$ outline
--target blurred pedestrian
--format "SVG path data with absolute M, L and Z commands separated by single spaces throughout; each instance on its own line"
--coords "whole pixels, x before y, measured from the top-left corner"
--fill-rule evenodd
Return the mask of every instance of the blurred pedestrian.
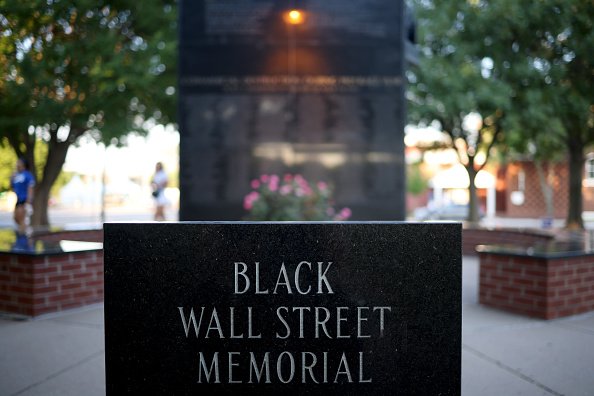
M 27 230 L 28 218 L 32 215 L 33 211 L 32 205 L 33 199 L 33 189 L 35 185 L 35 179 L 29 168 L 29 164 L 27 160 L 23 158 L 19 158 L 16 163 L 16 171 L 11 177 L 11 187 L 17 197 L 17 201 L 14 212 L 14 220 L 17 226 L 17 231 L 24 234 Z
M 165 206 L 169 203 L 165 195 L 165 189 L 168 183 L 168 178 L 164 170 L 161 162 L 157 162 L 156 166 L 155 173 L 152 180 L 151 185 L 153 191 L 152 194 L 155 200 L 156 206 L 155 214 L 154 219 L 157 221 L 161 221 L 165 220 L 165 213 L 164 215 Z

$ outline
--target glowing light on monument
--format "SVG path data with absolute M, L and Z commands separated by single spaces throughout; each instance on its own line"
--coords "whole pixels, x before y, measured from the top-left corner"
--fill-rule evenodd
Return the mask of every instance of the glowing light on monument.
M 302 24 L 305 20 L 305 16 L 304 12 L 299 10 L 294 9 L 289 11 L 284 14 L 284 19 L 286 23 L 293 25 L 297 25 Z

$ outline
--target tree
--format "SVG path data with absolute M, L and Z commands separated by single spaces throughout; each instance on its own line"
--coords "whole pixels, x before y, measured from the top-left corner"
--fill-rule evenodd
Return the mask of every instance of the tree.
M 594 2 L 578 0 L 543 0 L 536 2 L 520 2 L 509 0 L 488 1 L 484 0 L 470 2 L 465 10 L 466 30 L 465 40 L 478 42 L 473 57 L 489 59 L 491 76 L 506 82 L 512 90 L 511 96 L 513 104 L 507 117 L 509 129 L 523 130 L 524 141 L 534 140 L 539 151 L 545 147 L 543 140 L 552 139 L 553 146 L 562 141 L 568 156 L 569 168 L 569 207 L 566 226 L 570 228 L 583 228 L 582 211 L 582 183 L 584 167 L 584 148 L 594 142 L 594 52 L 592 48 L 594 41 Z
M 0 194 L 6 191 L 10 190 L 10 178 L 15 169 L 15 164 L 17 158 L 13 150 L 8 147 L 8 143 L 5 138 L 0 141 Z
M 506 144 L 505 157 L 529 159 L 533 162 L 537 172 L 541 191 L 545 204 L 545 215 L 549 218 L 554 218 L 554 164 L 562 161 L 566 154 L 562 126 L 554 114 L 550 113 L 553 109 L 543 102 L 543 98 L 538 90 L 524 89 L 521 95 L 516 95 L 512 100 L 515 106 L 520 106 L 523 110 L 522 114 L 516 113 L 510 114 L 506 124 Z
M 415 162 L 417 163 L 407 164 L 406 171 L 407 193 L 416 196 L 423 194 L 427 189 L 428 184 L 428 180 L 423 173 L 421 166 L 421 162 Z
M 14 150 L 11 148 L 7 138 L 3 138 L 0 142 L 0 193 L 8 191 L 11 189 L 10 182 L 11 175 L 14 174 L 17 157 Z M 44 163 L 48 153 L 47 143 L 39 139 L 35 144 L 35 149 L 34 158 L 36 158 L 38 163 Z M 54 196 L 58 194 L 60 188 L 69 182 L 72 177 L 72 173 L 61 172 L 52 188 L 51 194 Z M 41 178 L 43 169 L 41 167 L 31 170 L 38 180 Z
M 416 0 L 419 19 L 419 26 L 425 59 L 418 82 L 426 85 L 426 95 L 416 95 L 422 97 L 433 96 L 442 102 L 442 108 L 446 114 L 457 114 L 461 108 L 447 104 L 462 104 L 457 98 L 464 97 L 464 91 L 470 89 L 468 95 L 481 97 L 480 90 L 495 90 L 493 96 L 508 95 L 508 102 L 494 98 L 488 103 L 477 103 L 476 111 L 482 114 L 490 114 L 495 103 L 496 126 L 524 142 L 517 145 L 526 148 L 535 145 L 542 158 L 561 151 L 560 140 L 568 156 L 570 174 L 569 181 L 569 207 L 566 225 L 571 228 L 582 228 L 582 183 L 584 164 L 584 148 L 594 142 L 594 68 L 594 3 L 578 0 L 543 0 L 536 2 L 519 2 L 511 0 L 469 0 L 465 2 L 446 0 L 438 2 L 430 0 Z M 458 74 L 455 69 L 464 65 L 480 70 L 483 81 L 468 81 L 462 68 Z M 445 81 L 438 81 L 438 87 L 434 90 L 435 79 L 430 77 L 440 75 Z M 422 108 L 428 102 L 418 101 Z
M 34 147 L 39 138 L 47 142 L 48 153 L 43 165 L 42 177 L 38 180 L 35 192 L 33 225 L 48 225 L 47 204 L 50 190 L 57 178 L 64 163 L 68 148 L 86 133 L 107 143 L 118 142 L 130 131 L 145 132 L 145 122 L 150 118 L 162 123 L 171 122 L 175 113 L 175 73 L 176 21 L 175 2 L 166 0 L 128 1 L 105 1 L 83 0 L 75 2 L 59 0 L 0 0 L 0 77 L 0 130 L 18 156 L 27 157 L 32 165 L 41 160 L 35 157 Z
M 433 121 L 438 121 L 442 130 L 450 136 L 452 145 L 469 175 L 469 209 L 468 222 L 475 223 L 479 221 L 478 202 L 475 184 L 476 175 L 485 166 L 494 147 L 501 140 L 503 120 L 510 104 L 508 86 L 488 73 L 488 69 L 481 59 L 473 56 L 475 44 L 471 41 L 464 39 L 466 24 L 464 10 L 470 6 L 454 1 L 439 2 L 439 8 L 435 2 L 426 0 L 417 0 L 415 4 L 419 32 L 420 58 L 418 67 L 408 72 L 410 109 L 410 121 L 429 124 Z M 477 161 L 482 156 L 482 162 Z M 474 118 L 476 122 L 469 122 Z

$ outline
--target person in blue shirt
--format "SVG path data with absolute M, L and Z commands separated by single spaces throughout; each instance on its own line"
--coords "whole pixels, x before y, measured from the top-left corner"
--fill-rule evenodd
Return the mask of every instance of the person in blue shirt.
M 27 160 L 23 158 L 18 158 L 16 165 L 16 171 L 11 178 L 11 187 L 17 197 L 17 201 L 14 212 L 14 219 L 19 232 L 25 233 L 27 225 L 26 222 L 27 216 L 32 215 L 33 190 L 35 183 L 35 179 L 33 175 L 29 170 L 29 165 Z

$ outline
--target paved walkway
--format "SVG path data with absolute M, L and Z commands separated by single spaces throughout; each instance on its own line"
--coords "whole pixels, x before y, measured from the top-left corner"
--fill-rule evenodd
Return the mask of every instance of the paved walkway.
M 567 318 L 547 321 L 523 317 L 484 307 L 478 304 L 478 262 L 476 258 L 464 257 L 463 270 L 463 337 L 462 394 L 466 396 L 541 395 L 594 395 L 594 312 Z
M 52 207 L 48 208 L 50 223 L 57 227 L 72 226 L 81 227 L 85 225 L 98 228 L 101 224 L 100 217 L 100 207 L 79 208 L 67 207 Z M 138 221 L 153 221 L 154 206 L 147 204 L 133 205 L 129 204 L 121 206 L 111 206 L 105 209 L 105 218 L 107 222 Z M 493 218 L 483 218 L 480 223 L 482 227 L 493 228 L 501 227 L 510 228 L 542 229 L 542 220 L 537 218 L 517 218 L 495 217 Z M 0 209 L 0 228 L 14 228 L 13 214 L 11 210 Z M 178 221 L 178 206 L 168 206 L 166 210 L 166 220 L 171 221 Z M 594 230 L 594 212 L 583 212 L 585 228 Z M 553 223 L 554 230 L 563 228 L 565 223 L 564 219 L 555 219 Z
M 28 321 L 20 321 L 0 320 L 0 395 L 6 396 L 21 395 L 56 395 L 89 396 L 105 394 L 104 365 L 103 312 L 102 306 L 95 306 L 86 310 Z
M 594 313 L 551 321 L 530 319 L 485 308 L 477 304 L 478 265 L 476 259 L 465 256 L 463 267 L 463 341 L 462 394 L 466 396 L 515 395 L 594 395 Z M 24 322 L 0 319 L 0 396 L 27 395 L 105 395 L 104 371 L 103 312 L 102 305 L 81 310 Z

